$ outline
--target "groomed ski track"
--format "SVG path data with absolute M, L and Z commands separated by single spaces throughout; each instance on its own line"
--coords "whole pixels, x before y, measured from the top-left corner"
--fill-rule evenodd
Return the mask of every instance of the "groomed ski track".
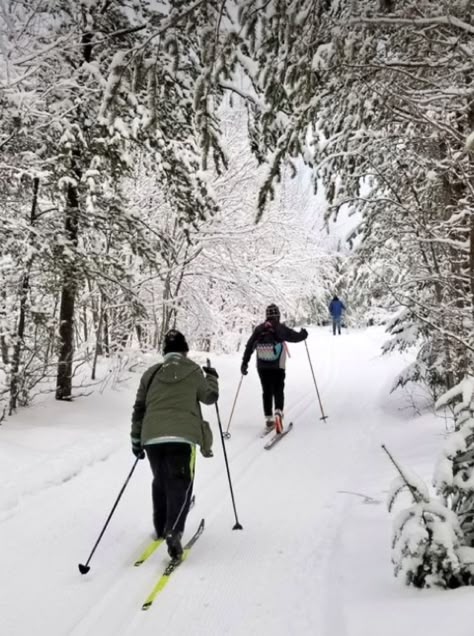
M 351 513 L 366 523 L 377 509 L 377 543 L 385 561 L 378 563 L 383 582 L 393 594 L 401 585 L 392 579 L 389 557 L 390 522 L 380 503 L 393 475 L 378 449 L 381 424 L 393 433 L 403 417 L 396 408 L 387 407 L 387 394 L 394 374 L 403 364 L 398 356 L 388 360 L 380 356 L 381 330 L 354 331 L 335 337 L 326 329 L 311 329 L 308 345 L 328 420 L 322 422 L 304 345 L 291 345 L 287 374 L 285 411 L 295 430 L 269 452 L 263 450 L 260 388 L 255 368 L 245 377 L 231 428 L 232 438 L 226 442 L 239 518 L 244 531 L 232 531 L 234 521 L 214 408 L 204 409 L 214 431 L 214 459 L 198 458 L 195 487 L 196 503 L 188 518 L 187 537 L 193 533 L 202 516 L 206 521 L 206 531 L 147 613 L 140 608 L 167 561 L 164 545 L 138 569 L 132 565 L 151 536 L 150 471 L 146 460 L 139 465 L 85 577 L 80 575 L 76 565 L 86 559 L 133 461 L 128 444 L 129 416 L 139 375 L 124 389 L 84 399 L 81 406 L 85 429 L 76 417 L 68 429 L 68 414 L 76 405 L 61 405 L 64 431 L 57 425 L 58 438 L 65 437 L 54 457 L 63 452 L 64 464 L 89 445 L 98 458 L 64 479 L 47 478 L 47 455 L 29 463 L 43 485 L 23 495 L 1 522 L 3 579 L 9 585 L 0 598 L 0 633 L 4 636 L 25 636 L 31 633 L 48 636 L 99 636 L 262 635 L 379 636 L 382 625 L 364 623 L 357 614 L 352 622 L 345 609 L 353 600 L 342 549 Z M 221 390 L 220 410 L 225 428 L 239 378 L 239 356 L 222 356 L 212 360 L 220 372 Z M 376 506 L 364 506 L 363 497 L 347 494 L 369 489 Z M 357 544 L 370 542 L 370 536 L 357 537 Z M 386 480 L 379 483 L 378 469 Z M 13 424 L 9 424 L 13 449 Z

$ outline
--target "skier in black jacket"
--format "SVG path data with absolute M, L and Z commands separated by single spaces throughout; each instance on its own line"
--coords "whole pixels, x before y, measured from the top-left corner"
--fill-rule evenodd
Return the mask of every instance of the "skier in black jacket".
M 263 396 L 263 404 L 266 429 L 270 432 L 274 427 L 277 433 L 281 433 L 283 428 L 284 390 L 286 354 L 285 342 L 301 342 L 307 338 L 308 332 L 302 328 L 299 333 L 280 322 L 280 310 L 274 303 L 266 307 L 266 318 L 265 322 L 257 326 L 246 345 L 241 366 L 241 374 L 247 375 L 249 361 L 255 349 L 257 354 L 257 370 L 261 381 Z

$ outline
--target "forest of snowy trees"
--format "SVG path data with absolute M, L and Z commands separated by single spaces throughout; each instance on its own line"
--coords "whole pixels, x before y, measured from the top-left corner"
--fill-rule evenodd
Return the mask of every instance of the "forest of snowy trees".
M 248 105 L 237 87 L 249 82 L 234 68 L 215 68 L 228 47 L 230 19 L 224 8 L 203 3 L 178 3 L 169 15 L 135 2 L 71 2 L 2 3 L 2 181 L 5 185 L 0 202 L 3 235 L 2 248 L 1 346 L 4 412 L 11 412 L 56 376 L 56 398 L 71 399 L 74 372 L 84 363 L 91 364 L 94 378 L 97 358 L 135 346 L 157 349 L 166 330 L 177 324 L 194 335 L 194 346 L 204 348 L 230 346 L 223 334 L 236 333 L 230 345 L 235 346 L 239 331 L 258 315 L 263 304 L 278 298 L 296 315 L 318 318 L 333 280 L 334 261 L 319 234 L 314 199 L 303 182 L 286 178 L 266 216 L 255 226 L 256 202 L 265 171 L 251 152 L 247 134 Z M 230 89 L 221 88 L 225 77 Z
M 465 432 L 448 449 L 439 488 L 445 509 L 460 514 L 464 536 L 473 536 L 471 465 L 474 446 L 474 399 L 467 387 L 473 374 L 474 256 L 474 25 L 469 0 L 434 2 L 427 0 L 176 0 L 163 2 L 124 0 L 0 0 L 0 177 L 0 222 L 1 226 L 0 287 L 1 413 L 5 416 L 49 386 L 60 400 L 72 399 L 75 373 L 86 364 L 94 377 L 98 360 L 135 346 L 142 350 L 157 349 L 167 328 L 177 325 L 193 335 L 193 346 L 207 350 L 239 347 L 241 330 L 256 320 L 266 302 L 278 299 L 293 321 L 317 322 L 326 318 L 326 301 L 335 289 L 343 290 L 359 321 L 389 315 L 387 351 L 416 347 L 416 361 L 394 380 L 394 387 L 422 381 L 436 400 L 446 392 L 458 402 L 456 428 Z M 339 253 L 322 231 L 323 222 L 330 228 L 342 212 L 355 219 L 346 244 Z M 459 558 L 443 580 L 451 585 L 469 580 Z M 419 585 L 431 584 L 422 557 L 409 581 Z M 423 526 L 430 504 L 419 494 L 417 521 Z M 399 559 L 412 558 L 412 546 L 402 540 Z M 449 569 L 438 551 L 438 573 Z M 431 527 L 420 545 L 430 543 Z

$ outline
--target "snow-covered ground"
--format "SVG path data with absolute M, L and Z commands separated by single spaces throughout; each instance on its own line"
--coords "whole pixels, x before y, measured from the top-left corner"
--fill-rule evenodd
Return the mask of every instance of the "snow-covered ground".
M 428 480 L 445 432 L 445 422 L 434 414 L 415 415 L 403 394 L 388 396 L 390 384 L 405 362 L 400 356 L 381 357 L 379 353 L 384 336 L 379 328 L 333 336 L 324 329 L 312 329 L 308 343 L 328 420 L 322 423 L 304 345 L 292 345 L 287 375 L 287 421 L 294 420 L 294 431 L 269 453 L 258 436 L 262 425 L 259 382 L 254 370 L 245 378 L 227 446 L 239 517 L 244 531 L 232 531 L 234 521 L 214 408 L 205 409 L 215 433 L 215 459 L 198 458 L 195 489 L 196 504 L 187 521 L 190 534 L 204 516 L 207 528 L 189 557 L 147 614 L 139 609 L 166 561 L 163 547 L 138 570 L 131 565 L 151 535 L 150 471 L 146 461 L 140 463 L 91 563 L 91 573 L 81 577 L 76 564 L 84 562 L 134 461 L 129 448 L 129 418 L 139 374 L 132 378 L 127 385 L 66 404 L 48 400 L 7 420 L 0 428 L 0 635 L 5 636 L 125 636 L 233 635 L 402 636 L 408 633 L 443 636 L 456 625 L 456 636 L 472 636 L 474 612 L 471 587 L 453 592 L 414 591 L 393 578 L 390 560 L 391 519 L 385 509 L 385 496 L 395 472 L 379 446 L 384 441 L 398 459 Z M 220 410 L 225 427 L 239 379 L 239 356 L 223 356 L 212 359 L 221 376 Z

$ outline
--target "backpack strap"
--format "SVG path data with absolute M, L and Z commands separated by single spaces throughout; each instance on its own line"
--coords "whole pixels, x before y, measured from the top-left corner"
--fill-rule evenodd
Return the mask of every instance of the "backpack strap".
M 144 400 L 146 403 L 146 398 L 149 390 L 154 379 L 158 372 L 162 367 L 163 366 L 160 362 L 157 367 L 153 372 L 147 384 L 145 392 Z

